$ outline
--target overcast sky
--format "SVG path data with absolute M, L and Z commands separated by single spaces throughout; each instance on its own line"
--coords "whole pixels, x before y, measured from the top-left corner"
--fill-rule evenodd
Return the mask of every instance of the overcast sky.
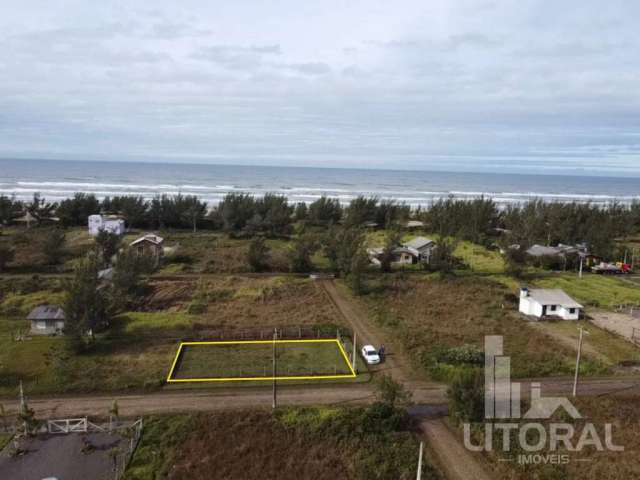
M 151 1 L 22 0 L 0 4 L 0 157 L 179 161 L 221 163 L 537 172 L 640 175 L 640 1 L 464 1 L 460 0 L 362 1 L 155 0 Z

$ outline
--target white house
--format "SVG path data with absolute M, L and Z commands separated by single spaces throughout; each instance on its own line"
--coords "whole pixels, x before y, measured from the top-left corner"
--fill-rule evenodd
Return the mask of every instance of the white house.
M 554 316 L 566 320 L 578 320 L 583 306 L 567 295 L 563 290 L 557 289 L 534 289 L 522 288 L 520 294 L 519 311 L 526 315 L 535 317 L 539 319 L 545 317 Z
M 88 224 L 89 234 L 96 237 L 100 231 L 104 231 L 122 236 L 125 232 L 125 222 L 123 219 L 116 217 L 108 217 L 97 214 L 88 216 Z

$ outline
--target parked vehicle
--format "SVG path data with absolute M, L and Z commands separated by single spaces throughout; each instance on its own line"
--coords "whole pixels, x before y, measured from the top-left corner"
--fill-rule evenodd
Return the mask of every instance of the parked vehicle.
M 625 274 L 632 273 L 632 268 L 630 264 L 620 262 L 616 263 L 608 263 L 602 262 L 592 268 L 592 272 L 599 274 L 610 274 L 614 275 L 619 274 Z
M 363 357 L 367 364 L 373 365 L 375 364 L 379 364 L 381 360 L 377 350 L 371 345 L 366 345 L 362 347 L 361 353 Z

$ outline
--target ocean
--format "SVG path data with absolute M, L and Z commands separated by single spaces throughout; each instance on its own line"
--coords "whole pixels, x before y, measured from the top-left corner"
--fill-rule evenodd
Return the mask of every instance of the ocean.
M 640 178 L 621 178 L 594 176 L 574 176 L 444 172 L 291 167 L 243 166 L 188 164 L 42 160 L 0 160 L 0 193 L 28 200 L 36 191 L 51 201 L 58 201 L 79 192 L 93 193 L 100 198 L 117 195 L 140 195 L 150 199 L 159 194 L 173 194 L 197 195 L 212 205 L 216 204 L 229 192 L 243 192 L 259 195 L 270 192 L 286 195 L 290 202 L 311 202 L 324 195 L 336 198 L 345 203 L 359 195 L 371 196 L 403 202 L 413 207 L 427 206 L 438 199 L 451 196 L 462 199 L 476 198 L 480 196 L 490 197 L 500 205 L 524 202 L 537 197 L 547 201 L 573 201 L 599 203 L 621 202 L 628 203 L 640 199 Z

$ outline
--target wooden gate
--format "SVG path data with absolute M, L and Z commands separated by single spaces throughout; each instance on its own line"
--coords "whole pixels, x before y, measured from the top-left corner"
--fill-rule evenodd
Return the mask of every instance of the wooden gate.
M 86 416 L 85 418 L 50 420 L 47 421 L 47 429 L 49 433 L 53 434 L 82 433 L 87 433 L 88 429 L 88 424 Z

